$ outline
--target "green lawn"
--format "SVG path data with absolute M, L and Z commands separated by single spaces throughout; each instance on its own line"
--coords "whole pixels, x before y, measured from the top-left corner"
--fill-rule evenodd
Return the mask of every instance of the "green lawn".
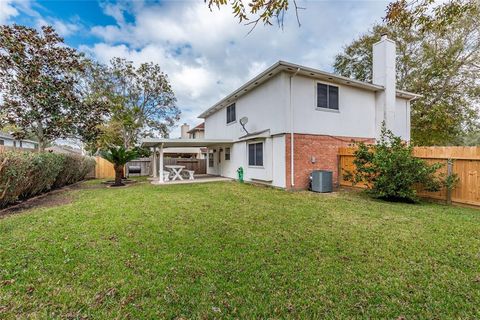
M 37 209 L 0 219 L 0 318 L 45 318 L 100 319 L 127 318 L 135 319 L 174 318 L 396 318 L 480 318 L 480 210 L 423 203 L 414 205 L 373 201 L 358 193 L 314 194 L 306 192 L 294 193 L 229 182 L 208 184 L 157 186 L 143 183 L 120 189 L 88 189 L 71 191 L 74 202 L 55 207 Z M 88 182 L 92 186 L 99 182 Z

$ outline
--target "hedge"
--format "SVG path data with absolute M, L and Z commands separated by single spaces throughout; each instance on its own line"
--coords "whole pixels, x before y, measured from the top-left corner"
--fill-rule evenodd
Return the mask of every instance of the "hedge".
M 18 152 L 11 151 L 0 153 L 0 209 L 8 205 L 17 201 L 29 198 L 47 191 L 51 189 L 58 188 L 83 180 L 88 173 L 95 165 L 95 159 L 75 155 L 48 153 Z

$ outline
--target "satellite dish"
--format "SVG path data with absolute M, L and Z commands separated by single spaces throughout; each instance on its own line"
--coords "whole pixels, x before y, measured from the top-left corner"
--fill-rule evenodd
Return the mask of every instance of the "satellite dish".
M 243 126 L 248 123 L 248 117 L 242 117 L 240 120 L 240 124 Z
M 245 131 L 248 135 L 250 133 L 246 130 L 245 125 L 246 124 L 248 123 L 248 117 L 243 117 L 240 119 L 240 123 L 242 127 Z

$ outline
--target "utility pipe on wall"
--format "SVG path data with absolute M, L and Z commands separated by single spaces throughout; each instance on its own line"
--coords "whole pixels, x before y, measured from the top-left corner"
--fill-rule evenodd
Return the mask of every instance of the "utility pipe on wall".
M 291 157 L 290 162 L 291 168 L 291 187 L 294 187 L 295 184 L 294 179 L 294 125 L 294 116 L 292 99 L 292 85 L 293 79 L 301 69 L 302 68 L 298 68 L 294 74 L 290 76 L 289 87 L 289 93 L 290 97 L 289 102 L 290 106 L 290 149 Z

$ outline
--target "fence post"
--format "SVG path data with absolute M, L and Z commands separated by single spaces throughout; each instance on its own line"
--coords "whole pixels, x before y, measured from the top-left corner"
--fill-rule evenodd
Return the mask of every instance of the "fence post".
M 341 165 L 341 159 L 342 155 L 340 154 L 338 154 L 337 157 L 337 187 L 340 187 L 341 181 L 342 168 Z
M 451 179 L 450 178 L 453 172 L 453 163 L 452 159 L 449 158 L 447 161 L 447 179 Z M 449 206 L 451 204 L 452 200 L 451 201 L 452 192 L 451 188 L 447 186 L 447 190 L 446 197 L 447 197 L 446 202 Z

